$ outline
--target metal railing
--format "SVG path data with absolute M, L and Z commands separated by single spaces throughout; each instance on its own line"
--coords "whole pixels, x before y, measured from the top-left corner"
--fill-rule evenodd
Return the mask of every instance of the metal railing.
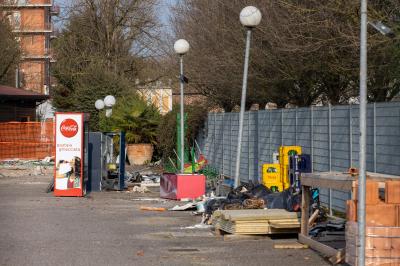
M 21 23 L 21 25 L 14 25 L 14 27 L 13 32 L 18 33 L 49 33 L 53 32 L 53 24 L 51 23 L 45 23 L 41 25 L 33 25 L 25 23 Z

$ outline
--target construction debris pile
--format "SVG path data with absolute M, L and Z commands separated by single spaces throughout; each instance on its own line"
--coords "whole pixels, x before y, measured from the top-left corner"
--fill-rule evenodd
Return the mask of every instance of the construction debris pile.
M 219 210 L 240 210 L 263 209 L 281 209 L 289 212 L 298 211 L 300 208 L 300 203 L 301 199 L 300 194 L 295 191 L 296 190 L 289 189 L 279 193 L 273 192 L 262 184 L 256 185 L 251 184 L 242 185 L 235 189 L 232 189 L 230 193 L 225 197 L 221 197 L 217 198 L 213 197 L 206 199 L 204 203 L 204 213 L 203 221 L 209 224 L 213 222 L 211 218 L 214 213 Z
M 0 176 L 10 176 L 8 177 L 17 176 L 30 176 L 45 175 L 53 173 L 54 157 L 47 157 L 41 160 L 22 160 L 18 159 L 10 160 L 6 160 L 0 161 Z

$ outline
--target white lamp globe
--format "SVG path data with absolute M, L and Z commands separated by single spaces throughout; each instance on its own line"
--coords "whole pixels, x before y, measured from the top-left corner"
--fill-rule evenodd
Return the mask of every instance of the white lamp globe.
M 100 99 L 96 100 L 95 104 L 95 108 L 98 110 L 100 110 L 104 108 L 105 106 L 104 101 Z
M 175 42 L 174 47 L 175 52 L 180 55 L 186 54 L 189 50 L 190 46 L 188 42 L 187 41 L 183 39 L 180 39 Z
M 261 21 L 262 17 L 262 15 L 259 9 L 253 6 L 248 6 L 244 8 L 243 8 L 241 12 L 240 13 L 240 21 L 243 26 L 248 27 L 255 27 L 259 25 Z
M 110 95 L 106 96 L 104 99 L 104 103 L 106 107 L 110 107 L 114 106 L 116 101 L 114 96 Z

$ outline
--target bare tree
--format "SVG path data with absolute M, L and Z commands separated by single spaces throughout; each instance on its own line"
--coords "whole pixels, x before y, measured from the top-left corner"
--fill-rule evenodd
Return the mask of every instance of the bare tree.
M 290 103 L 300 106 L 307 106 L 319 101 L 335 104 L 346 103 L 350 97 L 357 95 L 358 88 L 359 44 L 359 3 L 353 1 L 337 0 L 322 1 L 316 0 L 260 0 L 256 1 L 236 0 L 228 1 L 222 0 L 180 1 L 172 19 L 176 37 L 183 37 L 189 40 L 193 48 L 187 56 L 188 68 L 193 87 L 218 105 L 229 111 L 239 102 L 242 72 L 245 31 L 239 22 L 238 15 L 244 6 L 252 4 L 260 8 L 263 14 L 262 22 L 255 30 L 253 36 L 249 77 L 248 107 L 253 103 L 265 104 L 271 100 L 281 106 Z M 369 46 L 370 100 L 388 101 L 398 92 L 398 80 L 400 73 L 396 64 L 399 60 L 399 38 L 388 39 L 371 29 L 369 37 Z M 398 0 L 379 0 L 370 4 L 370 20 L 383 20 L 393 27 L 396 15 L 400 10 Z
M 107 94 L 118 96 L 132 91 L 135 86 L 135 80 L 141 76 L 149 61 L 153 62 L 152 57 L 157 56 L 155 52 L 157 40 L 158 23 L 154 13 L 156 0 L 77 0 L 69 11 L 66 25 L 55 44 L 57 62 L 54 66 L 54 75 L 57 79 L 59 84 L 54 91 L 54 103 L 57 108 L 63 110 L 79 110 L 91 113 L 94 118 L 98 115 L 92 105 L 95 100 Z

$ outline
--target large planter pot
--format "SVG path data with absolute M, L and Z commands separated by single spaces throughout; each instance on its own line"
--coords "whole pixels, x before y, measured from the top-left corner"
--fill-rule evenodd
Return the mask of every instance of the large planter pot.
M 128 144 L 127 147 L 127 154 L 129 161 L 131 165 L 143 165 L 150 162 L 152 158 L 153 152 L 154 149 L 152 144 Z

